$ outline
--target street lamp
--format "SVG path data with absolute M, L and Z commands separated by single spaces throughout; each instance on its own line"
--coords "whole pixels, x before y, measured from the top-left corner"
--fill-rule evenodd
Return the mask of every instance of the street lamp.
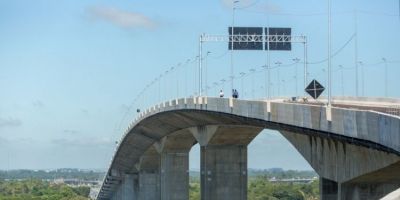
M 211 52 L 209 51 L 207 51 L 205 58 L 205 83 L 206 87 L 208 83 L 207 82 L 208 78 L 207 73 L 208 75 L 208 64 L 207 60 L 208 62 L 208 57 Z M 207 93 L 208 89 L 206 88 L 205 93 L 207 97 Z
M 362 61 L 358 61 L 358 63 L 361 69 L 361 88 L 362 86 L 361 91 L 363 97 L 364 95 L 364 63 Z
M 342 96 L 344 96 L 344 81 L 343 66 L 341 65 L 339 65 L 339 67 L 341 71 L 341 84 Z
M 295 77 L 294 75 L 295 81 L 296 95 L 297 97 L 298 93 L 298 85 L 297 87 L 298 83 L 297 78 L 298 77 L 297 66 L 300 60 L 300 59 L 296 57 L 297 58 L 292 59 L 295 63 Z
M 244 95 L 243 83 L 243 79 L 246 74 L 247 73 L 241 72 L 240 71 L 241 85 L 241 93 L 242 91 Z
M 268 99 L 268 90 L 267 92 L 268 88 L 268 82 L 267 78 L 268 74 L 268 65 L 266 64 L 267 65 L 263 65 L 262 67 L 265 71 L 265 95 Z
M 187 68 L 190 66 L 188 64 L 190 63 L 191 59 L 187 59 L 185 65 L 185 78 L 184 91 L 185 95 L 184 96 L 188 95 L 187 94 Z
M 331 84 L 331 0 L 328 0 L 328 106 L 331 106 L 331 89 L 332 91 Z
M 385 97 L 388 97 L 388 67 L 386 58 L 382 58 L 383 61 L 385 65 L 385 72 L 384 76 L 385 80 Z
M 249 70 L 252 74 L 252 98 L 254 99 L 255 98 L 254 93 L 254 74 L 256 70 L 253 68 Z
M 277 73 L 278 83 L 277 82 L 278 90 L 278 94 L 276 95 L 280 96 L 280 67 L 282 63 L 279 61 L 275 62 L 276 65 L 278 65 Z
M 234 38 L 234 22 L 235 8 L 235 4 L 240 2 L 237 0 L 232 0 L 232 20 L 231 35 L 232 39 L 231 37 L 231 71 L 230 69 L 231 73 L 231 77 L 233 77 L 234 72 L 233 59 L 233 54 L 234 48 L 233 50 Z M 233 90 L 233 78 L 231 81 L 231 90 Z

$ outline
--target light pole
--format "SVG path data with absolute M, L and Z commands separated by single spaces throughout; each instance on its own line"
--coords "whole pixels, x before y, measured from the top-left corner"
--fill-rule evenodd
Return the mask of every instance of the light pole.
M 254 74 L 256 70 L 253 68 L 249 70 L 252 74 L 252 98 L 254 99 L 255 98 L 254 93 L 254 75 L 256 74 Z
M 265 91 L 264 89 L 265 93 L 265 95 L 268 99 L 267 83 L 268 85 L 267 75 L 268 77 L 268 65 L 263 65 L 262 67 L 265 71 Z
M 247 74 L 243 72 L 240 73 L 241 81 L 241 91 L 244 95 L 243 82 L 244 76 Z
M 200 81 L 198 79 L 200 75 L 201 74 L 196 74 L 200 72 L 199 71 L 196 67 L 196 64 L 194 64 L 194 85 L 193 83 L 194 90 L 193 90 L 195 97 L 197 94 L 197 92 L 196 92 L 200 86 L 198 86 L 198 85 Z M 198 58 L 199 64 L 200 66 L 201 64 L 201 60 L 199 55 L 197 56 L 196 57 L 196 61 Z M 200 37 L 200 43 L 202 43 L 202 34 Z M 199 54 L 201 54 L 202 51 L 200 46 L 200 50 Z
M 300 60 L 300 59 L 296 57 L 297 58 L 291 59 L 296 63 L 295 66 L 295 77 L 294 75 L 295 80 L 296 96 L 298 95 L 298 85 L 297 76 L 298 78 L 297 66 Z
M 358 63 L 361 69 L 361 88 L 362 86 L 361 91 L 361 95 L 364 96 L 364 68 L 363 64 L 364 65 L 362 61 L 358 61 Z
M 176 98 L 179 98 L 179 71 L 181 64 L 182 63 L 178 63 L 178 64 L 176 68 L 176 77 L 177 81 L 176 79 L 177 87 L 177 94 Z
M 388 67 L 386 58 L 382 58 L 383 61 L 385 65 L 385 70 L 384 68 L 385 74 L 384 73 L 385 82 L 385 97 L 388 97 Z
M 215 90 L 215 94 L 218 94 L 218 90 L 217 85 L 218 87 L 218 82 L 213 82 L 213 83 Z
M 170 79 L 171 78 L 170 82 L 171 86 L 170 84 L 171 90 L 170 88 L 171 94 L 171 98 L 173 98 L 173 94 L 172 90 L 173 92 L 174 82 L 174 75 L 175 69 L 174 71 L 175 67 L 174 66 L 170 68 L 171 75 Z
M 207 77 L 208 73 L 208 57 L 211 52 L 209 51 L 207 51 L 205 61 L 205 85 L 206 87 L 205 94 L 207 97 L 208 91 L 207 87 L 208 83 L 207 80 L 208 82 L 208 75 Z
M 188 59 L 187 60 L 185 64 L 185 85 L 184 83 L 185 87 L 184 85 L 184 91 L 185 95 L 183 96 L 187 96 L 187 69 L 189 66 L 189 62 L 192 60 Z
M 277 75 L 278 83 L 277 81 L 278 90 L 278 94 L 276 95 L 280 96 L 280 67 L 282 63 L 279 61 L 275 62 L 276 65 L 278 65 L 277 71 Z
M 234 72 L 233 59 L 233 54 L 234 48 L 233 50 L 234 38 L 234 22 L 235 8 L 235 4 L 239 2 L 238 0 L 232 0 L 232 20 L 231 35 L 232 39 L 231 37 L 231 71 L 230 69 L 231 76 L 230 74 L 231 82 L 231 91 L 233 91 L 233 76 Z
M 158 82 L 158 101 L 161 102 L 161 83 L 163 75 L 161 73 L 158 79 L 157 78 Z
M 354 42 L 355 65 L 355 81 L 356 95 L 358 98 L 359 94 L 359 74 L 358 69 L 359 71 L 358 64 L 358 33 L 357 16 L 357 10 L 354 10 L 354 21 L 355 35 Z
M 222 85 L 222 90 L 226 89 L 224 87 L 224 83 L 227 81 L 224 79 L 219 80 L 221 81 Z
M 331 89 L 332 91 L 331 84 L 331 0 L 328 0 L 328 106 L 331 106 Z
M 167 95 L 168 87 L 168 75 L 169 71 L 167 69 L 164 74 L 164 89 L 165 87 L 164 92 L 164 99 L 165 101 L 168 97 Z
M 343 66 L 341 65 L 339 65 L 339 67 L 341 71 L 341 84 L 342 96 L 344 96 L 344 81 Z

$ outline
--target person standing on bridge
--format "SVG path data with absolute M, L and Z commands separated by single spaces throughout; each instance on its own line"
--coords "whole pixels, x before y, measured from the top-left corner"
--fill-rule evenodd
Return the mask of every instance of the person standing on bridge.
M 238 98 L 239 95 L 236 89 L 233 89 L 232 92 L 232 97 L 234 98 Z
M 221 89 L 219 94 L 220 98 L 223 98 L 224 96 L 224 94 L 222 90 Z

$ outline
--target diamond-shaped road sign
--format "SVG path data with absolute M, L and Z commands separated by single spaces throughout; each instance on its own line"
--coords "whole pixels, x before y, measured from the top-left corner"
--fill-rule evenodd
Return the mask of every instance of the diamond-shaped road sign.
M 305 89 L 306 92 L 315 99 L 317 99 L 322 93 L 325 89 L 319 82 L 314 79 L 314 80 L 311 81 L 311 82 Z

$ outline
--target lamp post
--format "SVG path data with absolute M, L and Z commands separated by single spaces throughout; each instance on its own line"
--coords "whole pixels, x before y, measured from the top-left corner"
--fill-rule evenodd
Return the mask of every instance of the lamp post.
M 243 79 L 246 73 L 242 72 L 240 73 L 241 83 L 241 91 L 244 95 L 243 83 Z
M 179 71 L 181 64 L 182 63 L 178 63 L 178 64 L 176 68 L 176 79 L 177 89 L 176 87 L 177 91 L 177 95 L 176 98 L 179 98 Z
M 278 94 L 276 95 L 280 96 L 280 67 L 282 63 L 279 61 L 275 62 L 276 65 L 278 65 L 277 72 L 277 76 L 278 80 L 277 84 L 278 88 Z
M 358 61 L 358 63 L 361 69 L 361 88 L 362 86 L 361 91 L 361 95 L 364 96 L 364 68 L 363 64 L 364 65 L 362 61 Z
M 385 85 L 385 97 L 388 97 L 388 67 L 386 58 L 382 58 L 383 61 L 385 65 L 384 73 Z
M 234 48 L 233 50 L 234 38 L 234 24 L 235 8 L 235 4 L 240 2 L 237 0 L 232 0 L 232 20 L 231 35 L 232 39 L 231 37 L 231 67 L 230 72 L 231 76 L 230 74 L 231 82 L 231 92 L 233 89 L 233 78 L 232 78 L 234 73 L 233 58 L 233 54 Z
M 188 95 L 187 94 L 187 69 L 189 66 L 189 64 L 191 60 L 189 59 L 188 58 L 185 64 L 185 77 L 184 92 L 184 96 Z
M 296 96 L 298 95 L 298 85 L 297 76 L 298 78 L 297 66 L 300 60 L 300 59 L 296 57 L 297 58 L 292 59 L 295 63 L 295 77 L 294 75 L 295 80 Z
M 218 83 L 219 82 L 213 82 L 213 83 L 215 90 L 215 94 L 219 93 L 218 92 L 218 87 L 217 89 Z
M 211 52 L 209 51 L 207 51 L 205 58 L 205 87 L 206 85 L 205 93 L 206 97 L 208 95 L 207 91 L 208 92 L 207 86 L 208 84 L 207 80 L 208 82 L 208 64 L 207 60 L 208 62 L 208 57 Z
M 268 91 L 267 90 L 268 86 L 268 82 L 267 78 L 268 74 L 268 65 L 263 65 L 262 67 L 265 71 L 265 89 L 264 87 L 265 91 L 264 89 L 265 93 L 265 95 L 268 99 Z
M 343 66 L 341 65 L 339 65 L 339 67 L 341 71 L 341 86 L 342 96 L 344 96 L 344 81 Z
M 356 95 L 358 98 L 359 94 L 359 79 L 358 56 L 358 33 L 357 16 L 357 10 L 354 10 L 354 27 L 355 31 L 354 42 L 355 66 L 355 83 Z
M 256 70 L 253 68 L 249 70 L 252 74 L 252 98 L 254 99 L 255 98 L 254 93 L 254 74 Z
M 331 106 L 331 89 L 332 91 L 331 84 L 331 0 L 328 0 L 328 106 Z

